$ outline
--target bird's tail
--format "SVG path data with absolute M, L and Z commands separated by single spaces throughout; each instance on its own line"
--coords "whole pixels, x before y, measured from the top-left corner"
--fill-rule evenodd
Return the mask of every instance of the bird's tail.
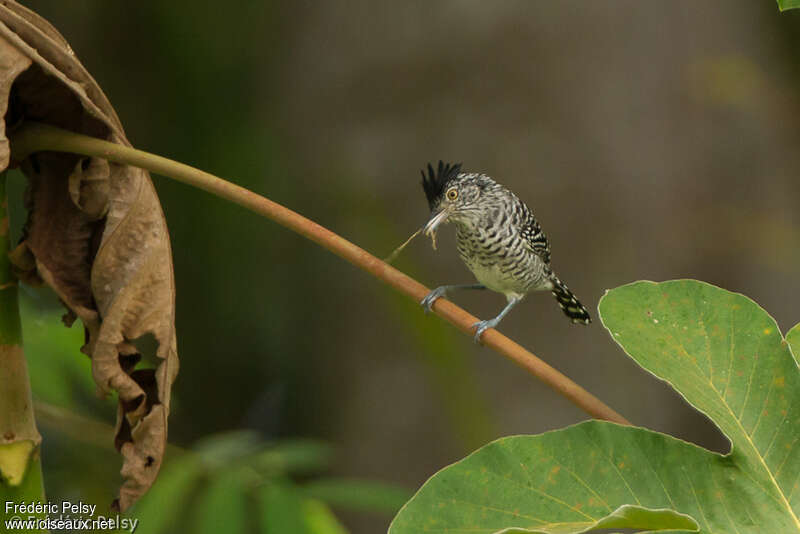
M 588 325 L 591 321 L 591 317 L 588 311 L 578 300 L 565 284 L 554 274 L 550 277 L 553 285 L 552 292 L 563 312 L 570 318 L 573 323 L 579 323 Z

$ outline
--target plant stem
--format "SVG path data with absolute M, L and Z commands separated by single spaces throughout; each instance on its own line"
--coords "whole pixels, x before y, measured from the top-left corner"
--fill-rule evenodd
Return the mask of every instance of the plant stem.
M 27 502 L 44 500 L 40 452 L 41 438 L 35 424 L 30 383 L 23 351 L 21 328 L 17 295 L 17 281 L 12 273 L 7 253 L 9 248 L 9 224 L 6 191 L 6 173 L 0 173 L 0 385 L 0 466 L 0 501 Z
M 187 165 L 125 146 L 67 131 L 48 125 L 30 122 L 24 124 L 10 136 L 13 160 L 21 161 L 34 152 L 43 151 L 66 152 L 103 158 L 115 162 L 139 167 L 193 186 L 230 201 L 274 221 L 288 229 L 305 237 L 385 282 L 418 302 L 430 291 L 425 286 L 376 257 L 324 227 L 281 205 L 239 186 Z M 489 329 L 482 337 L 483 344 L 515 362 L 592 416 L 596 418 L 627 425 L 632 424 L 583 388 L 518 344 L 494 329 Z M 468 335 L 473 336 L 473 325 L 478 319 L 449 301 L 441 298 L 434 303 L 433 311 Z

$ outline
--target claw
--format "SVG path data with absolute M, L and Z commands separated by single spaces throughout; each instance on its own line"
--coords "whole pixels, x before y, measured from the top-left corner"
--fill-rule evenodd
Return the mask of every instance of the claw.
M 475 323 L 471 326 L 476 327 L 476 332 L 473 339 L 476 344 L 480 344 L 480 340 L 483 333 L 487 330 L 496 326 L 500 322 L 496 318 L 489 320 L 484 320 Z
M 432 306 L 437 299 L 445 295 L 447 291 L 446 287 L 442 286 L 437 288 L 433 290 L 425 297 L 424 297 L 420 303 L 424 309 L 425 313 L 430 313 L 432 310 Z

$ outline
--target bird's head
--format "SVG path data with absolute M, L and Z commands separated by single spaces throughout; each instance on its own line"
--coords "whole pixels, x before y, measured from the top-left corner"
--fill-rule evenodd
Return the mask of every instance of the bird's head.
M 428 164 L 426 173 L 422 171 L 422 183 L 431 211 L 431 216 L 424 228 L 425 235 L 434 235 L 438 227 L 448 222 L 467 223 L 472 220 L 478 220 L 483 210 L 481 205 L 483 193 L 492 180 L 486 176 L 481 174 L 461 173 L 461 164 L 446 164 L 439 160 L 437 170 Z

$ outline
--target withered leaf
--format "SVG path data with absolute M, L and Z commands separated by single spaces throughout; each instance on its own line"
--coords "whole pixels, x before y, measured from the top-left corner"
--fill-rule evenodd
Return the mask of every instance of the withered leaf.
M 174 317 L 175 294 L 170 247 L 165 219 L 148 173 L 138 168 L 70 154 L 49 152 L 35 154 L 17 162 L 10 162 L 8 130 L 29 119 L 129 146 L 120 121 L 99 86 L 80 63 L 63 37 L 47 21 L 11 0 L 1 0 L 0 5 L 0 106 L 6 106 L 5 120 L 0 126 L 0 170 L 18 163 L 30 181 L 27 195 L 28 219 L 21 244 L 11 257 L 24 280 L 43 280 L 55 290 L 73 317 L 81 318 L 88 335 L 83 350 L 92 358 L 92 371 L 99 393 L 117 392 L 119 400 L 115 444 L 125 459 L 121 470 L 124 480 L 116 505 L 124 511 L 153 484 L 165 451 L 171 386 L 178 370 Z M 140 356 L 133 342 L 144 335 L 152 335 L 158 343 L 156 368 L 138 368 Z

